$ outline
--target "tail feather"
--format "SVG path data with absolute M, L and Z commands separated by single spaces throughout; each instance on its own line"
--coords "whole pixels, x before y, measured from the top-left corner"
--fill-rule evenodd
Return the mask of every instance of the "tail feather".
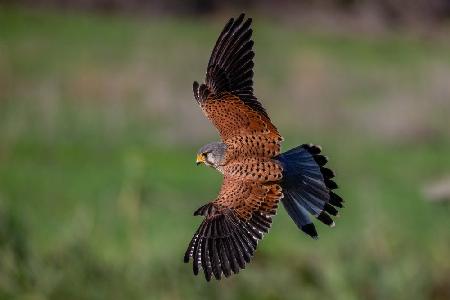
M 305 144 L 294 148 L 280 155 L 276 159 L 283 165 L 283 178 L 282 187 L 285 195 L 282 202 L 288 213 L 300 229 L 314 238 L 317 238 L 317 233 L 315 228 L 309 217 L 308 213 L 314 216 L 320 221 L 325 224 L 333 227 L 335 224 L 330 216 L 337 216 L 338 212 L 337 208 L 343 207 L 342 202 L 344 200 L 332 191 L 339 187 L 332 178 L 336 177 L 333 171 L 325 166 L 328 161 L 327 157 L 321 154 L 321 147 L 314 145 L 307 145 Z
M 312 238 L 317 239 L 318 235 L 314 225 L 311 220 L 306 209 L 302 207 L 299 203 L 291 200 L 292 196 L 289 192 L 285 192 L 282 202 L 287 211 L 289 215 L 294 221 L 299 228 L 304 232 L 312 237 Z M 287 202 L 286 199 L 290 199 Z
M 344 207 L 342 203 L 345 201 L 339 196 L 332 192 L 330 192 L 330 204 L 336 207 L 342 208 Z

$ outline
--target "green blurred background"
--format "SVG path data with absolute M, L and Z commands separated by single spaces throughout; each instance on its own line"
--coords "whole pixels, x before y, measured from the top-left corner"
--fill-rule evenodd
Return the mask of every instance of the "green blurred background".
M 375 1 L 329 1 L 337 4 L 328 6 L 326 1 L 310 1 L 306 6 L 284 1 L 285 7 L 269 1 L 224 4 L 214 1 L 171 1 L 165 6 L 156 1 L 61 1 L 0 1 L 0 299 L 418 299 L 450 299 L 450 192 L 450 76 L 449 7 L 436 15 L 421 8 L 382 11 Z M 333 229 L 317 223 L 320 239 L 315 241 L 300 232 L 281 207 L 269 235 L 261 242 L 253 262 L 238 275 L 222 281 L 206 283 L 203 277 L 192 276 L 191 266 L 182 262 L 183 253 L 201 219 L 192 217 L 193 210 L 216 197 L 222 177 L 212 169 L 195 166 L 195 152 L 202 144 L 219 139 L 214 129 L 204 117 L 192 96 L 192 80 L 202 80 L 211 49 L 226 20 L 244 10 L 254 17 L 255 63 L 255 91 L 285 138 L 284 149 L 310 142 L 322 145 L 336 174 L 346 206 Z M 396 5 L 406 1 L 379 1 Z

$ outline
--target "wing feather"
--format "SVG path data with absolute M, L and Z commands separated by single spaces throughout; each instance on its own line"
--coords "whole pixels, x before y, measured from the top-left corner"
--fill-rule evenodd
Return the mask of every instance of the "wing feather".
M 231 148 L 238 148 L 243 149 L 255 148 L 256 144 L 239 142 L 237 138 L 244 136 L 260 137 L 267 146 L 267 152 L 257 154 L 261 156 L 272 157 L 279 154 L 279 146 L 282 139 L 276 128 L 271 122 L 269 117 L 264 109 L 253 93 L 253 75 L 254 57 L 251 24 L 252 18 L 245 19 L 245 15 L 241 14 L 238 18 L 229 20 L 220 35 L 213 49 L 207 68 L 205 83 L 201 84 L 194 82 L 193 86 L 194 96 L 205 114 L 212 122 L 219 132 L 223 141 Z
M 228 147 L 229 154 L 234 153 L 240 157 L 244 156 L 263 157 L 272 158 L 280 153 L 280 147 L 283 140 L 277 129 L 268 118 L 255 111 L 247 105 L 238 97 L 229 93 L 222 93 L 219 95 L 210 95 L 208 99 L 200 104 L 202 110 L 218 130 L 222 140 Z
M 220 279 L 223 273 L 227 278 L 232 273 L 238 273 L 240 269 L 245 268 L 245 264 L 250 262 L 258 243 L 269 230 L 271 223 L 271 217 L 275 214 L 278 203 L 282 197 L 281 188 L 278 184 L 238 180 L 234 178 L 224 178 L 224 182 L 218 197 L 215 201 L 198 209 L 205 213 L 205 218 L 190 243 L 185 255 L 185 262 L 189 262 L 189 258 L 193 258 L 194 274 L 198 273 L 200 267 L 202 268 L 206 278 L 209 282 L 213 274 L 216 279 Z

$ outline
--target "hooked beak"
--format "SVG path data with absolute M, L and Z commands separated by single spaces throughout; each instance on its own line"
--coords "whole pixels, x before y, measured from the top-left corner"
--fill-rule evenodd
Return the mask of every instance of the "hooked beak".
M 202 163 L 204 163 L 205 160 L 203 155 L 201 154 L 197 154 L 196 160 L 196 164 L 199 165 Z

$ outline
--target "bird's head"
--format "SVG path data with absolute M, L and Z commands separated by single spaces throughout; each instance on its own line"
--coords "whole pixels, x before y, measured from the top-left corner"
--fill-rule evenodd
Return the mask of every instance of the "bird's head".
M 214 142 L 205 145 L 198 150 L 197 154 L 196 163 L 198 165 L 202 163 L 208 166 L 210 166 L 216 168 L 222 164 L 225 154 L 226 149 L 226 145 L 224 143 L 220 142 Z

